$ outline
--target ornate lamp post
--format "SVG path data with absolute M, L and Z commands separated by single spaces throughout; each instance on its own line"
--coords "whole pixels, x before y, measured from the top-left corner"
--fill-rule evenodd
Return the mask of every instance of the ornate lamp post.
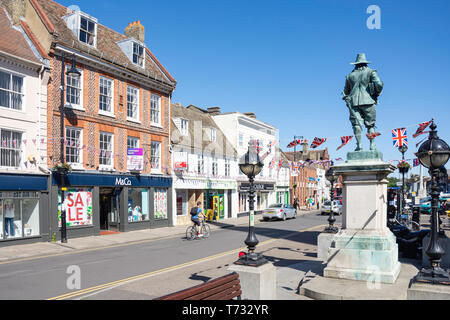
M 326 179 L 330 182 L 331 186 L 330 191 L 330 198 L 331 204 L 330 206 L 331 210 L 328 218 L 329 226 L 325 228 L 324 232 L 331 233 L 336 233 L 338 232 L 338 228 L 334 226 L 333 226 L 336 220 L 334 216 L 333 208 L 334 192 L 334 183 L 338 180 L 338 176 L 331 166 L 333 166 L 333 162 L 331 162 L 331 164 L 330 168 L 326 171 L 325 175 Z
M 60 103 L 60 120 L 61 124 L 60 139 L 60 160 L 61 166 L 57 170 L 60 179 L 61 197 L 61 243 L 67 243 L 66 220 L 66 214 L 65 209 L 63 205 L 65 196 L 64 191 L 66 190 L 65 183 L 67 175 L 68 168 L 62 165 L 65 163 L 65 148 L 64 139 L 65 135 L 64 122 L 64 107 L 65 103 L 64 99 L 65 95 L 65 75 L 76 76 L 80 77 L 82 75 L 76 67 L 76 62 L 75 57 L 76 56 L 72 55 L 72 65 L 70 69 L 65 73 L 65 54 L 66 53 L 62 52 L 61 62 L 62 62 L 61 68 L 61 72 Z
M 432 215 L 430 239 L 426 252 L 430 261 L 430 267 L 424 268 L 414 277 L 413 281 L 418 282 L 425 282 L 435 284 L 450 284 L 450 279 L 449 270 L 445 270 L 440 267 L 441 258 L 445 252 L 439 241 L 438 200 L 439 202 L 440 189 L 438 182 L 439 168 L 445 165 L 449 159 L 450 155 L 450 148 L 447 143 L 439 138 L 436 130 L 436 126 L 433 121 L 430 127 L 431 131 L 428 140 L 423 143 L 416 154 L 421 164 L 429 169 L 429 172 L 432 178 L 430 195 L 432 199 L 431 202 L 431 211 Z
M 398 208 L 398 221 L 406 204 L 405 196 L 404 195 L 405 173 L 409 172 L 408 171 L 408 168 L 399 168 L 399 170 L 402 175 L 402 185 L 400 195 L 400 202 Z M 406 145 L 403 145 L 397 149 L 402 153 L 402 164 L 404 161 L 404 155 L 408 149 Z
M 249 197 L 249 231 L 245 243 L 248 248 L 248 252 L 240 257 L 235 263 L 236 264 L 251 266 L 255 266 L 256 267 L 264 264 L 268 262 L 261 254 L 254 252 L 259 241 L 257 240 L 254 228 L 254 200 L 255 194 L 254 183 L 254 179 L 261 171 L 263 167 L 263 164 L 256 150 L 256 146 L 252 140 L 249 144 L 248 152 L 243 156 L 239 164 L 240 169 L 249 179 L 250 184 Z

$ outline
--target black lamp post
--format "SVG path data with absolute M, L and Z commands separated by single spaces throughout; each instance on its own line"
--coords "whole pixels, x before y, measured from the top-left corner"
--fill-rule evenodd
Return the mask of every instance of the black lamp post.
M 402 215 L 403 210 L 406 205 L 406 202 L 404 193 L 405 183 L 405 174 L 408 170 L 408 168 L 399 168 L 399 170 L 402 175 L 402 185 L 400 195 L 400 200 L 397 213 L 398 213 L 397 221 L 398 220 L 399 220 L 401 213 Z M 402 146 L 397 149 L 402 153 L 402 162 L 404 162 L 404 156 L 408 149 L 406 145 L 403 144 Z
M 64 139 L 65 135 L 64 122 L 64 107 L 65 103 L 64 99 L 65 95 L 65 75 L 76 76 L 81 76 L 81 74 L 76 67 L 76 62 L 75 57 L 76 56 L 72 55 L 72 65 L 70 69 L 65 73 L 65 54 L 66 53 L 62 52 L 61 61 L 61 71 L 60 104 L 60 120 L 61 124 L 60 139 L 60 160 L 61 166 L 57 169 L 59 176 L 60 180 L 61 194 L 61 243 L 67 243 L 66 218 L 66 212 L 64 206 L 64 193 L 66 189 L 65 183 L 67 176 L 68 168 L 63 166 L 65 162 L 65 146 Z
M 331 162 L 331 164 L 330 168 L 326 171 L 325 175 L 326 179 L 330 182 L 331 186 L 330 191 L 330 203 L 331 201 L 330 210 L 331 208 L 330 213 L 328 218 L 329 226 L 326 227 L 324 231 L 328 233 L 336 233 L 338 232 L 338 228 L 334 226 L 336 219 L 334 216 L 333 206 L 334 194 L 334 183 L 338 180 L 338 176 L 331 166 L 333 166 L 333 162 Z
M 431 197 L 431 211 L 432 215 L 430 239 L 426 252 L 430 261 L 430 267 L 424 268 L 414 277 L 413 282 L 423 282 L 435 284 L 450 284 L 450 279 L 449 270 L 445 270 L 440 267 L 441 258 L 445 252 L 439 241 L 438 203 L 440 194 L 440 189 L 438 182 L 439 168 L 445 165 L 449 159 L 450 155 L 450 148 L 447 143 L 438 137 L 434 122 L 433 120 L 430 127 L 431 131 L 428 140 L 423 143 L 416 154 L 421 164 L 429 169 L 429 172 L 432 178 L 430 195 Z
M 259 241 L 257 240 L 254 228 L 254 200 L 255 194 L 254 183 L 254 179 L 261 171 L 263 167 L 263 164 L 256 150 L 256 146 L 254 141 L 250 141 L 248 151 L 243 157 L 240 162 L 239 165 L 240 170 L 249 178 L 250 185 L 249 196 L 249 231 L 245 243 L 248 248 L 248 252 L 240 257 L 235 263 L 241 265 L 254 266 L 256 267 L 264 264 L 268 262 L 261 254 L 254 252 Z

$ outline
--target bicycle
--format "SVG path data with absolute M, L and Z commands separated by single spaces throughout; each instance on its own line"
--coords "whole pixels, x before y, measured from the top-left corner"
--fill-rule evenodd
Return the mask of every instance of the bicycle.
M 395 218 L 394 219 L 395 222 L 400 225 L 405 226 L 410 230 L 415 231 L 419 231 L 420 229 L 420 224 L 419 224 L 413 220 L 412 219 L 412 210 L 410 209 L 404 209 L 402 213 L 399 218 L 401 220 L 400 221 Z
M 197 231 L 196 224 L 194 223 L 186 229 L 186 239 L 189 240 L 193 240 L 200 237 L 197 235 Z M 206 238 L 208 238 L 210 234 L 210 227 L 207 223 L 206 225 L 203 218 L 201 221 L 200 231 L 201 237 Z

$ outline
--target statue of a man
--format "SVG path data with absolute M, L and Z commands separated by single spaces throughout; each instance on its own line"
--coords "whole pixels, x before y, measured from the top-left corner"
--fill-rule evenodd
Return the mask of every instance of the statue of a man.
M 363 122 L 369 134 L 375 133 L 376 111 L 377 100 L 383 89 L 383 84 L 376 71 L 367 67 L 370 62 L 367 61 L 364 52 L 357 55 L 356 61 L 350 64 L 355 65 L 355 69 L 346 77 L 346 81 L 342 99 L 345 100 L 350 112 L 350 120 L 357 143 L 356 151 L 362 150 L 361 137 L 361 133 Z M 370 139 L 370 150 L 376 150 L 374 139 Z

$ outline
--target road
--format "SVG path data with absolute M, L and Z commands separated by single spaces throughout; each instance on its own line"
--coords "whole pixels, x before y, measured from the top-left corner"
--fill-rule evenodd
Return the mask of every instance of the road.
M 5 263 L 0 265 L 0 299 L 46 299 L 59 297 L 64 299 L 75 298 L 81 294 L 72 294 L 78 291 L 70 286 L 74 284 L 72 274 L 68 272 L 68 268 L 72 266 L 70 270 L 79 270 L 81 289 L 83 293 L 94 292 L 103 288 L 105 284 L 120 283 L 124 279 L 137 278 L 163 270 L 185 265 L 210 257 L 219 257 L 224 253 L 244 247 L 244 243 L 248 230 L 248 226 L 235 226 L 213 231 L 209 239 L 188 241 L 179 235 L 170 238 L 95 250 L 69 253 L 63 255 L 44 257 L 23 261 Z M 260 222 L 255 225 L 255 230 L 260 243 L 273 239 L 284 238 L 314 226 L 326 224 L 327 217 L 316 214 L 309 214 L 285 221 Z M 336 223 L 340 223 L 341 218 L 337 217 Z

